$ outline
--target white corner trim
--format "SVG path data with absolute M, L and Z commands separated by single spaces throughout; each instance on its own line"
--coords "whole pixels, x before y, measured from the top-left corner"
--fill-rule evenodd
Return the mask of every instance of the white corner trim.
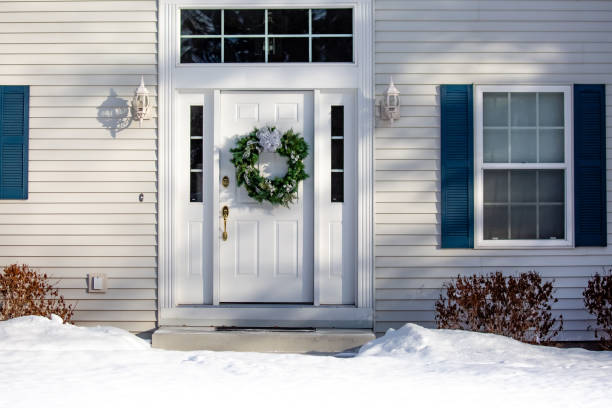
M 182 69 L 175 64 L 177 52 L 177 11 L 180 6 L 225 7 L 293 7 L 300 6 L 326 7 L 353 6 L 355 26 L 354 32 L 355 64 L 331 67 L 331 71 L 337 73 L 332 79 L 321 77 L 322 85 L 312 86 L 317 81 L 305 81 L 298 84 L 291 78 L 294 84 L 302 89 L 317 89 L 337 87 L 336 77 L 342 78 L 344 73 L 357 71 L 356 80 L 353 85 L 357 90 L 357 122 L 358 140 L 357 163 L 358 228 L 357 251 L 357 296 L 356 305 L 359 310 L 373 310 L 374 306 L 374 149 L 374 115 L 373 6 L 373 0 L 284 0 L 240 0 L 235 3 L 223 2 L 216 0 L 159 0 L 158 43 L 158 107 L 159 111 L 158 124 L 158 316 L 160 324 L 165 324 L 163 316 L 168 316 L 168 310 L 178 309 L 175 303 L 173 273 L 173 234 L 172 221 L 174 217 L 173 199 L 174 195 L 173 175 L 174 139 L 174 119 L 175 93 L 180 86 L 176 76 L 177 70 Z M 310 65 L 300 64 L 280 68 L 276 63 L 270 72 L 274 74 L 280 69 L 289 69 L 296 73 L 310 70 L 320 72 L 321 64 Z M 211 89 L 221 89 L 229 85 L 220 83 Z M 205 81 L 192 86 L 196 88 L 205 88 Z M 277 87 L 284 87 L 286 83 L 278 82 Z M 266 70 L 265 66 L 253 69 Z M 201 309 L 211 312 L 210 307 Z M 373 314 L 368 318 L 371 324 Z M 263 83 L 261 87 L 270 86 Z
M 360 74 L 357 106 L 358 128 L 358 157 L 357 161 L 358 175 L 357 195 L 358 199 L 358 241 L 357 262 L 358 268 L 357 287 L 357 307 L 374 309 L 374 204 L 374 80 L 373 33 L 374 21 L 372 1 L 362 1 L 360 5 L 356 10 L 358 24 L 356 28 L 355 44 L 360 62 Z
M 172 199 L 173 195 L 171 177 L 173 176 L 171 167 L 173 154 L 173 123 L 172 119 L 173 113 L 173 72 L 164 61 L 168 60 L 169 56 L 174 54 L 172 35 L 174 26 L 168 16 L 172 15 L 173 5 L 160 0 L 158 15 L 158 319 L 163 308 L 171 307 L 174 303 L 172 275 L 173 249 L 173 236 L 172 221 L 174 212 Z

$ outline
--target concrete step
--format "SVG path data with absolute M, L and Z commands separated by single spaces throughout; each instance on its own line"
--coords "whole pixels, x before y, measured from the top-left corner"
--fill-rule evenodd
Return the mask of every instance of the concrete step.
M 152 347 L 171 350 L 200 350 L 223 351 L 264 352 L 299 353 L 310 354 L 325 354 L 347 352 L 353 351 L 375 338 L 373 330 L 355 329 L 320 329 L 306 330 L 258 329 L 217 329 L 213 327 L 175 327 L 165 326 L 155 331 L 152 336 Z

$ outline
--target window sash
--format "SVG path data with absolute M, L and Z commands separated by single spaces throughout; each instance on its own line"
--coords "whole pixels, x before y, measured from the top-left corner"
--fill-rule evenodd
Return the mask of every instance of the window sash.
M 554 92 L 530 92 L 526 93 L 512 92 L 488 92 L 492 97 L 493 106 L 488 105 L 485 97 L 487 93 L 483 92 L 483 138 L 486 136 L 487 132 L 495 132 L 489 135 L 492 146 L 488 149 L 484 149 L 485 158 L 491 155 L 499 160 L 490 160 L 486 163 L 560 163 L 556 161 L 546 161 L 546 147 L 551 147 L 546 145 L 547 135 L 551 137 L 550 131 L 564 130 L 563 125 L 550 124 L 550 113 L 546 108 L 541 112 L 542 106 L 546 106 L 547 95 L 559 95 L 564 93 Z M 529 140 L 534 146 L 523 146 L 515 144 L 515 137 L 521 137 L 521 132 L 523 137 L 532 133 L 535 138 Z M 531 116 L 532 123 L 515 124 L 516 119 L 521 118 L 521 114 Z M 488 107 L 494 117 L 488 121 L 484 114 Z M 529 102 L 533 103 L 532 107 L 523 104 Z M 515 100 L 520 102 L 515 107 Z M 505 102 L 500 106 L 496 105 L 501 102 Z M 484 147 L 488 146 L 483 139 Z M 526 97 L 522 105 L 520 101 Z M 500 146 L 502 150 L 495 150 Z M 503 147 L 505 138 L 505 150 Z M 502 156 L 506 160 L 500 160 Z M 501 140 L 502 145 L 498 145 Z M 554 147 L 563 147 L 563 145 Z
M 512 248 L 555 247 L 573 247 L 574 243 L 573 222 L 573 173 L 572 162 L 573 158 L 572 131 L 571 86 L 517 86 L 495 85 L 476 86 L 475 99 L 475 153 L 474 160 L 475 236 L 475 248 Z M 483 138 L 484 129 L 483 122 L 483 95 L 488 92 L 507 92 L 511 93 L 524 92 L 544 93 L 549 92 L 559 92 L 564 94 L 564 127 L 545 127 L 550 128 L 564 129 L 564 162 L 554 163 L 484 163 Z M 565 239 L 554 240 L 542 239 L 524 239 L 484 240 L 484 222 L 483 218 L 484 206 L 484 170 L 497 170 L 541 170 L 552 169 L 565 171 Z
M 527 239 L 512 237 L 529 231 L 535 235 L 532 239 L 565 239 L 565 219 L 564 215 L 565 197 L 565 189 L 564 170 L 484 170 L 484 189 L 483 215 L 484 219 L 483 234 L 487 237 L 494 232 L 498 234 L 486 238 L 493 240 L 506 240 Z M 528 211 L 522 215 L 532 215 L 534 220 L 527 225 L 516 224 L 516 220 L 520 218 L 520 211 Z M 487 212 L 495 211 L 496 215 L 488 220 L 491 224 L 487 226 Z M 561 214 L 554 214 L 553 208 L 562 209 Z M 542 184 L 542 181 L 547 182 L 552 184 Z M 554 215 L 561 215 L 560 220 Z M 562 225 L 562 231 L 557 230 Z
M 221 9 L 221 34 L 197 35 L 182 35 L 181 30 L 180 15 L 182 10 L 197 9 L 206 9 L 201 7 L 184 7 L 179 10 L 178 17 L 178 42 L 179 55 L 182 48 L 180 44 L 182 39 L 196 38 L 211 39 L 220 39 L 221 43 L 221 64 L 225 63 L 225 38 L 264 38 L 265 59 L 263 63 L 269 63 L 270 45 L 269 40 L 275 38 L 308 38 L 308 61 L 303 63 L 313 63 L 312 40 L 316 38 L 354 38 L 355 16 L 353 10 L 353 33 L 349 34 L 320 34 L 312 33 L 312 8 L 308 8 L 308 25 L 309 33 L 305 34 L 268 34 L 268 14 L 269 8 L 264 9 L 264 15 L 265 21 L 264 34 L 225 34 L 225 11 L 230 9 Z M 334 62 L 336 63 L 351 64 L 355 63 L 355 45 L 353 41 L 352 61 L 348 62 Z M 182 65 L 194 65 L 194 63 L 182 63 L 178 62 Z M 263 62 L 245 62 L 248 64 L 255 64 Z M 199 63 L 202 64 L 215 64 L 213 63 Z M 327 63 L 325 62 L 313 62 L 316 63 Z M 326 7 L 327 10 L 333 7 Z M 282 62 L 280 64 L 289 64 Z M 285 8 L 278 8 L 281 10 Z

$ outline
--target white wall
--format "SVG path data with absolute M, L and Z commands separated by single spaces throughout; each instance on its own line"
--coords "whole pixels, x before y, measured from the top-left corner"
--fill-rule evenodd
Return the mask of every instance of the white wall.
M 113 135 L 101 118 L 109 113 L 108 107 L 126 104 L 132 96 L 143 74 L 150 91 L 156 92 L 157 8 L 155 0 L 113 1 L 20 1 L 0 1 L 0 85 L 30 85 L 30 146 L 29 199 L 25 201 L 0 200 L 0 264 L 25 263 L 52 276 L 64 296 L 77 305 L 75 320 L 80 324 L 110 324 L 135 331 L 143 331 L 156 327 L 156 120 L 145 121 L 141 129 L 136 122 Z M 86 290 L 86 274 L 94 272 L 106 273 L 109 277 L 107 294 L 89 294 Z M 140 192 L 144 193 L 144 203 L 137 201 Z
M 565 316 L 565 340 L 593 339 L 586 328 L 594 319 L 584 309 L 581 293 L 589 277 L 612 263 L 612 248 L 582 248 L 571 250 L 440 250 L 440 127 L 439 85 L 455 83 L 468 84 L 569 84 L 578 83 L 607 84 L 607 103 L 608 149 L 612 145 L 612 1 L 538 0 L 375 0 L 375 51 L 376 93 L 381 97 L 391 74 L 402 95 L 402 118 L 391 126 L 380 122 L 375 132 L 376 142 L 376 215 L 376 320 L 375 329 L 378 334 L 409 321 L 434 326 L 434 305 L 443 282 L 459 274 L 537 270 L 546 278 L 555 278 L 559 301 L 554 308 Z M 612 191 L 612 182 L 608 182 L 608 196 Z

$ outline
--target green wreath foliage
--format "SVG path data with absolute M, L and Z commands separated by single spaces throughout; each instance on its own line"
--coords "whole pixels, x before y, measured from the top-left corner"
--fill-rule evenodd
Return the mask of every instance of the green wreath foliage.
M 281 136 L 280 145 L 275 152 L 287 159 L 288 170 L 284 177 L 276 177 L 272 179 L 262 176 L 257 166 L 260 154 L 263 150 L 257 135 L 259 129 L 255 128 L 249 134 L 237 140 L 235 147 L 229 150 L 233 155 L 231 161 L 236 169 L 236 179 L 239 186 L 244 186 L 249 196 L 259 202 L 267 201 L 273 204 L 278 204 L 288 207 L 297 197 L 299 183 L 309 177 L 305 170 L 304 160 L 308 155 L 309 146 L 299 134 L 290 129 Z M 274 131 L 276 127 L 270 127 L 270 131 Z

